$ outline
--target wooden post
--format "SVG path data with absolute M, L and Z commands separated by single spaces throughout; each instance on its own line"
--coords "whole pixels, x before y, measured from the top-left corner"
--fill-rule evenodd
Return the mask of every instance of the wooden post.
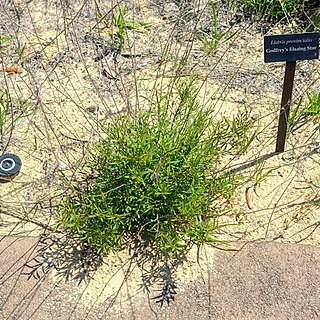
M 291 102 L 295 71 L 296 65 L 296 61 L 288 61 L 286 63 L 285 72 L 284 83 L 281 102 L 281 106 L 279 120 L 277 137 L 276 148 L 276 152 L 283 152 L 284 150 L 286 138 L 288 118 L 289 118 L 290 106 Z

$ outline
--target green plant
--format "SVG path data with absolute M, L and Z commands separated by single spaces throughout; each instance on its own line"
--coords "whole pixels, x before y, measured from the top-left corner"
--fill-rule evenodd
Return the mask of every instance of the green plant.
M 15 52 L 19 59 L 20 60 L 22 61 L 23 59 L 24 53 L 26 49 L 27 44 L 25 43 L 21 46 L 20 42 L 15 50 Z
M 221 40 L 224 38 L 227 40 L 233 37 L 237 32 L 230 33 L 231 27 L 226 30 L 222 30 L 222 29 L 218 24 L 218 17 L 220 9 L 220 2 L 216 2 L 212 1 L 209 2 L 212 14 L 212 22 L 211 27 L 209 33 L 203 30 L 198 31 L 198 32 L 195 36 L 197 40 L 201 43 L 204 51 L 208 54 L 212 53 L 218 46 Z M 229 2 L 228 5 L 229 7 Z
M 0 34 L 0 52 L 4 50 L 5 50 L 5 48 L 4 44 L 10 41 L 12 38 L 11 36 L 7 36 Z
M 13 125 L 15 121 L 14 117 L 13 116 L 11 102 L 11 98 L 9 94 L 8 90 L 4 89 L 0 94 L 0 143 L 3 143 L 3 140 L 4 136 Z
M 313 201 L 313 205 L 318 206 L 316 207 L 320 207 L 320 201 L 316 200 L 317 201 Z
M 301 8 L 302 4 L 302 0 L 244 0 L 244 11 L 247 13 L 254 14 L 256 19 L 259 20 L 264 17 L 267 21 L 278 21 L 285 16 L 289 16 L 293 14 L 298 12 Z
M 219 172 L 215 170 L 224 155 L 243 152 L 245 144 L 249 143 L 251 135 L 251 127 L 246 126 L 249 121 L 231 125 L 225 119 L 214 121 L 211 110 L 197 102 L 198 91 L 193 78 L 188 81 L 175 80 L 173 89 L 162 95 L 157 91 L 153 97 L 146 99 L 150 107 L 137 113 L 131 117 L 121 115 L 103 127 L 104 138 L 93 147 L 84 167 L 85 171 L 95 178 L 87 178 L 74 185 L 69 195 L 64 198 L 57 213 L 58 226 L 66 228 L 69 232 L 78 234 L 84 242 L 104 253 L 123 249 L 138 240 L 157 250 L 161 259 L 174 258 L 186 253 L 194 243 L 198 246 L 219 242 L 215 234 L 222 227 L 218 222 L 216 216 L 223 208 L 213 205 L 213 201 L 231 195 L 237 187 L 240 177 L 233 173 Z
M 15 124 L 20 118 L 26 116 L 27 114 L 26 102 L 20 99 L 13 99 L 7 89 L 3 89 L 0 93 L 0 142 L 2 145 L 4 137 L 12 131 Z M 15 100 L 16 103 L 13 103 L 13 100 Z
M 320 92 L 318 93 L 307 94 L 307 102 L 305 106 L 301 108 L 303 102 L 303 98 L 300 99 L 296 107 L 292 109 L 290 116 L 288 120 L 289 130 L 292 133 L 303 127 L 308 124 L 312 120 L 319 124 L 320 120 Z
M 265 167 L 266 163 L 266 161 L 264 160 L 259 160 L 255 166 L 252 178 L 249 179 L 252 180 L 253 180 L 253 191 L 258 195 L 256 190 L 259 185 L 269 177 L 273 175 L 274 174 L 272 174 L 274 170 L 278 169 L 278 167 L 274 167 L 268 168 Z
M 109 30 L 108 33 L 110 37 L 112 42 L 117 48 L 120 52 L 122 50 L 124 45 L 125 41 L 126 30 L 134 30 L 142 32 L 145 31 L 145 27 L 149 26 L 152 24 L 147 22 L 130 20 L 126 19 L 127 6 L 125 3 L 119 10 L 118 12 L 112 15 L 112 22 L 111 27 L 105 18 L 100 13 L 98 16 L 104 24 Z

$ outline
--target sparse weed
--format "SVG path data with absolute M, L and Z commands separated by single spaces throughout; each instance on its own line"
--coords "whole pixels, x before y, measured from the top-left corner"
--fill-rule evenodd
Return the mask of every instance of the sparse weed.
M 269 177 L 271 176 L 273 171 L 277 169 L 277 167 L 267 168 L 265 168 L 266 161 L 260 161 L 255 167 L 255 169 L 253 177 L 254 185 L 255 187 L 259 185 Z
M 135 30 L 140 32 L 144 32 L 146 27 L 151 25 L 151 23 L 139 21 L 130 20 L 126 18 L 127 6 L 125 3 L 119 10 L 118 12 L 112 15 L 112 24 L 110 25 L 108 21 L 99 14 L 98 16 L 102 21 L 109 31 L 108 32 L 111 39 L 112 43 L 117 49 L 120 53 L 122 50 L 125 42 L 126 30 Z
M 7 36 L 2 34 L 0 34 L 0 53 L 5 50 L 5 46 L 3 46 L 13 38 L 11 36 Z
M 9 94 L 8 90 L 4 89 L 0 94 L 0 142 L 1 146 L 3 143 L 3 139 L 6 133 L 13 127 L 15 120 L 12 110 L 11 98 Z
M 26 102 L 19 99 L 13 99 L 7 89 L 3 89 L 0 93 L 0 145 L 3 145 L 5 136 L 10 134 L 13 130 L 14 126 L 19 119 L 27 115 L 29 111 L 26 107 Z M 15 100 L 15 103 L 12 101 Z
M 291 111 L 290 117 L 288 121 L 289 127 L 289 132 L 293 133 L 306 125 L 312 121 L 314 121 L 318 126 L 320 122 L 320 93 L 312 93 L 307 95 L 307 102 L 305 106 L 301 107 L 303 103 L 303 98 L 300 99 L 296 107 Z
M 255 14 L 255 19 L 259 20 L 263 18 L 268 21 L 278 21 L 282 18 L 286 16 L 290 16 L 298 12 L 301 8 L 302 4 L 302 0 L 244 0 L 244 11 L 246 11 Z
M 210 54 L 216 50 L 218 46 L 222 39 L 227 40 L 233 37 L 237 32 L 231 32 L 231 27 L 225 30 L 218 24 L 218 16 L 221 9 L 220 6 L 220 2 L 209 1 L 210 6 L 212 15 L 212 22 L 210 32 L 207 32 L 203 30 L 198 31 L 198 34 L 196 34 L 196 38 L 201 44 L 205 53 Z

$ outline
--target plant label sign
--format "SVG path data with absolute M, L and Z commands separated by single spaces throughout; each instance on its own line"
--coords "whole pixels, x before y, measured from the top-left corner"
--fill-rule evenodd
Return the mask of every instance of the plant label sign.
M 279 120 L 276 147 L 276 152 L 284 152 L 285 144 L 287 129 L 287 125 L 289 117 L 290 107 L 294 82 L 294 77 L 297 60 L 311 60 L 319 58 L 319 32 L 309 32 L 307 33 L 272 35 L 264 37 L 264 62 L 286 62 L 285 74 L 283 88 Z
M 292 34 L 272 35 L 264 37 L 264 62 L 284 62 L 302 60 L 310 60 L 319 58 L 319 32 L 308 32 L 306 33 Z

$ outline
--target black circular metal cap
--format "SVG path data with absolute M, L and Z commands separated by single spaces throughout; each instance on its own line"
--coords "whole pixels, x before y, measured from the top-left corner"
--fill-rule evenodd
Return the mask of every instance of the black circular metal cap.
M 21 168 L 22 164 L 21 160 L 17 155 L 8 153 L 0 156 L 0 182 L 6 182 L 10 181 L 10 178 L 13 177 L 18 174 Z M 2 177 L 7 179 L 1 179 Z

